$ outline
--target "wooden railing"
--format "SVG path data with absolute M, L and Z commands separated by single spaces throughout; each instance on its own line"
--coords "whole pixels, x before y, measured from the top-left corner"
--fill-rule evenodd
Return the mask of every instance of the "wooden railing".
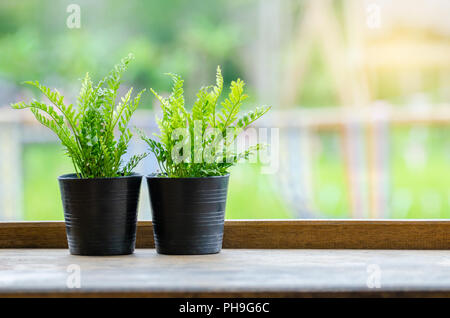
M 286 186 L 287 191 L 302 192 L 302 208 L 295 212 L 297 217 L 321 217 L 318 213 L 302 213 L 316 210 L 312 194 L 311 157 L 312 136 L 318 132 L 333 131 L 341 135 L 349 197 L 352 218 L 388 218 L 386 181 L 389 176 L 388 156 L 386 146 L 389 136 L 387 132 L 391 126 L 404 125 L 425 125 L 450 127 L 450 104 L 432 105 L 425 107 L 399 107 L 377 102 L 370 106 L 361 108 L 337 107 L 309 109 L 301 108 L 285 110 L 274 110 L 257 124 L 260 127 L 280 129 L 280 171 L 276 173 L 289 179 L 293 178 L 292 171 L 299 169 L 300 180 L 294 180 L 298 186 L 293 191 L 291 184 Z M 37 123 L 29 111 L 15 111 L 5 107 L 0 109 L 0 169 L 2 177 L 0 181 L 0 220 L 22 220 L 23 183 L 21 158 L 23 144 L 32 143 L 57 141 L 51 132 Z M 152 111 L 140 110 L 135 114 L 132 125 L 151 131 L 156 129 Z M 294 149 L 286 141 L 298 134 L 300 135 L 298 149 Z M 288 164 L 293 156 L 297 165 Z M 150 162 L 146 168 L 150 170 L 154 168 Z M 291 197 L 295 197 L 298 193 L 292 193 Z

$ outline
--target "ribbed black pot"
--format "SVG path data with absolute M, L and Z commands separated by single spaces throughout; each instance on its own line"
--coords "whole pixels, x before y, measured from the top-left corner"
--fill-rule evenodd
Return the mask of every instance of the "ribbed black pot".
M 111 255 L 124 255 L 133 253 L 135 247 L 137 214 L 142 175 L 135 174 L 128 176 L 111 178 L 81 179 L 74 174 L 68 174 L 58 177 L 63 205 L 67 237 L 70 253 L 76 255 L 88 255 L 92 256 Z
M 180 255 L 205 254 L 219 253 L 222 247 L 225 210 L 229 175 L 199 178 L 169 178 L 150 175 L 147 180 L 152 210 L 152 218 L 154 229 L 155 246 L 158 253 Z

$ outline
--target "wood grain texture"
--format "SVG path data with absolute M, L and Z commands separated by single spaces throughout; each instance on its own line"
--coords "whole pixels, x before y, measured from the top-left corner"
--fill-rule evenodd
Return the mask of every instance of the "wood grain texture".
M 153 249 L 138 249 L 135 254 L 124 256 L 96 257 L 72 256 L 64 249 L 1 249 L 0 254 L 0 296 L 5 297 L 224 297 L 394 297 L 421 297 L 450 296 L 450 251 L 426 250 L 361 250 L 293 249 L 225 249 L 219 254 L 195 256 L 174 256 L 160 255 Z M 74 264 L 79 266 L 80 288 L 67 288 L 67 280 L 72 273 L 67 267 Z M 374 269 L 378 271 L 379 284 L 367 284 Z
M 450 249 L 450 220 L 281 220 L 234 220 L 225 222 L 224 243 L 224 248 L 297 249 L 307 248 L 312 249 Z M 67 248 L 67 243 L 64 222 L 6 222 L 0 224 L 0 248 Z M 138 225 L 136 248 L 154 248 L 152 223 L 148 221 L 141 221 Z
M 411 221 L 389 220 L 297 220 L 295 221 L 239 221 L 227 223 L 224 239 L 224 247 L 237 248 L 241 245 L 245 248 L 288 248 L 341 249 L 450 249 L 450 220 L 415 220 Z

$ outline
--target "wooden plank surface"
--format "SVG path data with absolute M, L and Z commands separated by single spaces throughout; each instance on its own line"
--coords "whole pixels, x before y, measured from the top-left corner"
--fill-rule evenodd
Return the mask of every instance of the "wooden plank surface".
M 293 249 L 298 248 L 331 249 L 450 249 L 450 220 L 280 220 L 234 220 L 225 222 L 224 244 L 225 248 Z M 0 248 L 66 248 L 67 245 L 64 222 L 6 222 L 0 224 Z M 136 247 L 141 248 L 154 248 L 152 223 L 148 221 L 141 221 L 138 226 Z
M 135 254 L 126 256 L 98 257 L 71 256 L 66 249 L 0 249 L 0 296 L 8 297 L 21 296 L 67 296 L 71 297 L 86 296 L 98 297 L 107 296 L 177 297 L 252 296 L 293 297 L 338 296 L 450 296 L 450 251 L 428 250 L 342 250 L 286 249 L 282 250 L 260 249 L 224 249 L 220 254 L 197 256 L 176 256 L 158 255 L 154 249 L 138 249 Z M 67 281 L 73 282 L 74 266 L 79 268 L 80 288 L 68 288 Z

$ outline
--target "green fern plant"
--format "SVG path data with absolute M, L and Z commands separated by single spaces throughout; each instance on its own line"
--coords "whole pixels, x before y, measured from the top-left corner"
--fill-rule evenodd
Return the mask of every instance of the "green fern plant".
M 10 105 L 15 109 L 24 109 L 29 108 L 39 122 L 53 131 L 60 140 L 65 149 L 67 154 L 72 160 L 78 178 L 106 178 L 130 175 L 140 160 L 144 158 L 147 154 L 135 155 L 125 164 L 122 159 L 127 150 L 132 134 L 129 128 L 127 127 L 132 115 L 138 107 L 143 91 L 139 92 L 136 97 L 132 98 L 133 87 L 121 98 L 120 102 L 116 105 L 117 94 L 123 73 L 127 70 L 130 61 L 135 58 L 130 54 L 116 65 L 113 70 L 96 85 L 94 85 L 88 73 L 82 81 L 81 88 L 76 106 L 64 104 L 64 98 L 56 89 L 52 90 L 36 81 L 29 81 L 25 83 L 35 87 L 50 101 L 50 105 L 33 99 L 30 103 L 21 102 Z M 119 137 L 115 137 L 115 130 L 119 130 Z
M 168 73 L 173 82 L 172 92 L 168 98 L 164 98 L 152 89 L 151 90 L 160 103 L 162 110 L 162 118 L 156 118 L 160 133 L 155 135 L 159 140 L 149 138 L 140 130 L 141 137 L 148 145 L 150 150 L 156 157 L 160 170 L 160 175 L 173 178 L 182 177 L 201 177 L 227 175 L 230 167 L 242 159 L 246 159 L 261 148 L 260 144 L 250 147 L 242 153 L 237 153 L 234 149 L 233 144 L 238 136 L 242 132 L 250 125 L 269 111 L 270 107 L 259 107 L 241 116 L 239 114 L 243 101 L 248 97 L 244 92 L 244 82 L 239 79 L 232 81 L 228 97 L 220 103 L 220 109 L 218 109 L 219 99 L 223 90 L 223 77 L 219 66 L 216 73 L 216 82 L 214 86 L 202 87 L 197 94 L 197 98 L 190 112 L 186 109 L 183 86 L 184 82 L 181 77 L 175 74 Z

